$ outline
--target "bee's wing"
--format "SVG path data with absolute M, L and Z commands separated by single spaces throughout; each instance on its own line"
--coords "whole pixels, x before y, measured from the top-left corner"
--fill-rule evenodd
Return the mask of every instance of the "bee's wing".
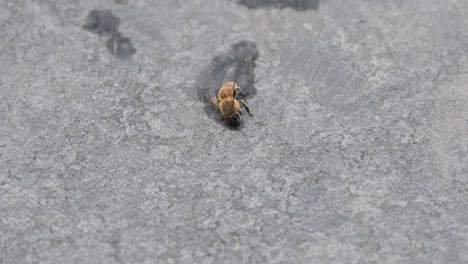
M 207 88 L 203 93 L 202 95 L 204 100 L 215 105 L 216 106 L 218 106 L 218 101 L 214 93 L 211 89 Z
M 236 80 L 236 68 L 237 67 L 233 66 L 229 68 L 225 75 L 225 77 L 223 83 L 223 84 L 229 82 L 235 82 Z

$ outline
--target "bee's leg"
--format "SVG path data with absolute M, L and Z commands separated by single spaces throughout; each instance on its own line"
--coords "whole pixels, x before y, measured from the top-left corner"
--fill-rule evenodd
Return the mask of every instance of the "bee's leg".
M 250 116 L 253 116 L 252 113 L 251 113 L 249 108 L 245 102 L 241 100 L 239 100 L 239 103 L 243 106 Z
M 239 96 L 243 96 L 243 97 L 248 95 L 248 92 L 245 91 L 240 89 L 239 87 L 238 90 L 237 94 L 241 95 Z
M 241 89 L 239 86 L 236 86 L 235 90 L 234 88 L 234 92 L 233 95 L 235 99 L 237 95 L 243 96 L 243 97 L 247 95 L 248 93 L 242 90 Z

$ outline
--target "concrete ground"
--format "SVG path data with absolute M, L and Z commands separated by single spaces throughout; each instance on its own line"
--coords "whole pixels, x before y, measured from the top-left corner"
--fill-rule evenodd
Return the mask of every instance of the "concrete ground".
M 387 1 L 383 0 L 270 1 L 260 0 L 63 0 L 0 0 L 0 263 L 468 263 L 468 0 Z M 225 128 L 218 112 L 200 98 L 200 91 L 219 88 L 229 66 L 237 65 L 239 84 L 249 92 L 246 100 L 255 117 L 244 116 L 243 126 L 236 130 Z

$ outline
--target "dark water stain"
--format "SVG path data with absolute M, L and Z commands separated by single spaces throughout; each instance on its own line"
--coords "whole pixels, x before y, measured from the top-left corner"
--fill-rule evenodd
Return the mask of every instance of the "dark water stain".
M 89 13 L 83 26 L 83 28 L 89 31 L 101 36 L 105 36 L 109 38 L 107 42 L 107 47 L 110 52 L 118 57 L 123 58 L 128 57 L 134 54 L 136 50 L 133 46 L 130 38 L 125 36 L 117 30 L 120 23 L 120 19 L 114 15 L 111 11 L 107 10 L 93 10 L 89 12 Z
M 256 61 L 259 56 L 259 52 L 255 43 L 250 41 L 241 41 L 231 46 L 229 50 L 213 58 L 209 66 L 201 73 L 196 82 L 196 87 L 199 98 L 205 103 L 204 110 L 212 120 L 214 120 L 219 123 L 224 123 L 221 115 L 214 105 L 207 101 L 207 97 L 210 91 L 217 96 L 218 90 L 222 85 L 227 72 L 231 67 L 235 67 L 236 71 L 236 82 L 247 94 L 243 99 L 247 99 L 256 95 L 255 82 L 255 73 Z M 242 118 L 248 118 L 248 114 L 244 114 Z
M 120 4 L 126 4 L 129 2 L 126 0 L 115 0 L 115 3 Z
M 238 4 L 239 3 L 253 9 L 258 8 L 263 8 L 267 7 L 280 8 L 280 9 L 288 7 L 295 9 L 297 11 L 317 10 L 319 6 L 321 0 L 238 0 Z
M 124 36 L 119 33 L 116 33 L 109 38 L 107 43 L 107 47 L 111 53 L 119 57 L 128 57 L 132 55 L 136 52 L 136 50 L 133 46 L 130 38 Z
M 111 11 L 107 10 L 93 10 L 89 12 L 84 25 L 83 28 L 89 31 L 99 35 L 111 35 L 117 33 L 120 22 L 120 19 L 114 15 Z

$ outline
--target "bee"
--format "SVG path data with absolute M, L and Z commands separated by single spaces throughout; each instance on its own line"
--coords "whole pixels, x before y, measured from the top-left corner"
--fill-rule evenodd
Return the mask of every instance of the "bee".
M 227 72 L 224 79 L 223 83 L 218 93 L 218 97 L 215 96 L 212 91 L 210 91 L 208 100 L 216 106 L 220 111 L 227 126 L 229 127 L 236 128 L 240 126 L 242 118 L 242 112 L 240 108 L 243 107 L 251 117 L 253 116 L 248 106 L 243 100 L 237 99 L 238 95 L 244 96 L 248 94 L 241 89 L 236 83 L 236 79 L 235 74 L 236 70 L 235 67 L 231 67 Z

